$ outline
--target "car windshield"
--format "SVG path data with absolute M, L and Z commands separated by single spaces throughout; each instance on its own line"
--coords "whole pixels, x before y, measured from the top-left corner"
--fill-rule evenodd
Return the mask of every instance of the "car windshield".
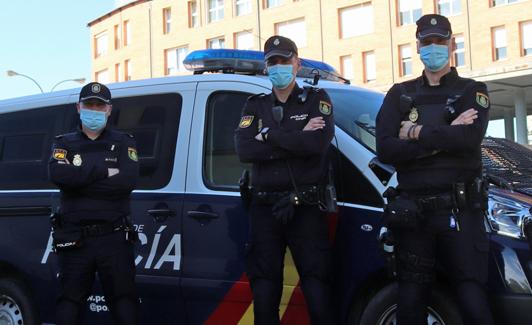
M 335 88 L 326 90 L 330 97 L 334 108 L 334 117 L 336 125 L 355 139 L 372 151 L 376 153 L 375 126 L 376 117 L 382 103 L 384 95 L 376 92 L 353 88 L 354 89 L 343 89 Z

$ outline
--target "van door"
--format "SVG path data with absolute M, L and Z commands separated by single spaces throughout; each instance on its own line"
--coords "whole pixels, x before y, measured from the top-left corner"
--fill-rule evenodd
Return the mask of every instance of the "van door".
M 172 324 L 184 322 L 183 300 L 180 288 L 180 279 L 182 272 L 181 253 L 182 213 L 183 195 L 185 180 L 185 164 L 193 103 L 196 83 L 188 83 L 142 87 L 142 93 L 136 88 L 113 90 L 113 112 L 109 121 L 116 128 L 134 135 L 136 141 L 140 168 L 139 181 L 131 199 L 131 219 L 140 236 L 136 246 L 137 286 L 141 303 L 140 315 L 142 324 Z M 90 305 L 100 300 L 97 293 L 89 303 L 89 310 L 93 315 L 95 308 Z
M 189 324 L 236 324 L 251 313 L 251 292 L 245 274 L 244 257 L 248 231 L 248 217 L 242 206 L 237 184 L 243 169 L 251 167 L 240 163 L 234 149 L 234 132 L 239 122 L 242 109 L 246 100 L 250 95 L 263 92 L 269 92 L 269 89 L 252 84 L 237 82 L 205 82 L 198 85 L 197 98 L 195 103 L 188 165 L 187 182 L 184 203 L 183 228 L 183 263 L 182 284 Z

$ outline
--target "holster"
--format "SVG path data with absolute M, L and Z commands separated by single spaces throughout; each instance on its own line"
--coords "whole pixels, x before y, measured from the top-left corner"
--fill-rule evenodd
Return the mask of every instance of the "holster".
M 421 209 L 415 200 L 405 197 L 400 196 L 397 191 L 392 186 L 382 195 L 388 199 L 388 202 L 385 207 L 383 217 L 383 223 L 388 227 L 394 229 L 413 229 L 419 225 L 423 220 L 423 216 L 421 213 Z
M 239 188 L 242 201 L 244 209 L 247 211 L 248 210 L 252 200 L 253 196 L 252 191 L 249 185 L 250 181 L 250 175 L 248 170 L 244 170 L 239 180 Z
M 83 243 L 83 233 L 79 227 L 65 228 L 54 228 L 52 234 L 53 241 L 52 242 L 52 247 L 56 252 L 65 251 L 81 247 Z

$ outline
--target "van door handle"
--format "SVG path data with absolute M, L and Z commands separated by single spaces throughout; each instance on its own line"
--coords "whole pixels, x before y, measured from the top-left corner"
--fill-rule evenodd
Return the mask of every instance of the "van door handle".
M 211 221 L 211 220 L 219 218 L 219 214 L 217 213 L 212 212 L 194 211 L 187 211 L 187 216 L 192 218 L 196 220 L 202 224 L 202 225 Z
M 27 206 L 25 207 L 0 207 L 0 217 L 26 216 L 38 216 L 45 215 L 50 216 L 52 210 L 51 206 Z
M 174 217 L 176 214 L 174 210 L 168 209 L 150 209 L 146 211 L 149 213 L 147 214 L 154 218 L 156 222 L 162 222 L 166 221 L 169 217 Z

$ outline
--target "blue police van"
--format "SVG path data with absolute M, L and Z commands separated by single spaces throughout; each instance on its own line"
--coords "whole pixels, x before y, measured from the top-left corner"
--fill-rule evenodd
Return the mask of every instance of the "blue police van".
M 195 75 L 124 82 L 109 85 L 113 95 L 113 112 L 109 121 L 115 128 L 132 133 L 137 141 L 140 166 L 139 187 L 132 195 L 131 217 L 139 236 L 136 253 L 137 281 L 141 302 L 141 323 L 147 325 L 188 324 L 236 325 L 253 323 L 252 296 L 245 272 L 244 259 L 248 230 L 248 218 L 240 200 L 237 183 L 243 169 L 250 167 L 239 162 L 233 145 L 233 133 L 238 124 L 243 104 L 250 95 L 271 91 L 271 84 L 263 74 L 263 52 L 227 50 L 206 50 L 191 53 L 184 62 Z M 49 215 L 59 207 L 59 192 L 47 179 L 47 165 L 54 136 L 75 130 L 79 122 L 75 107 L 80 89 L 74 89 L 0 101 L 0 324 L 19 325 L 54 324 L 55 301 L 58 285 L 56 256 L 51 247 Z M 335 305 L 340 324 L 395 324 L 396 284 L 390 276 L 377 240 L 384 203 L 381 193 L 397 182 L 392 168 L 375 159 L 375 119 L 383 99 L 383 94 L 350 85 L 340 80 L 332 67 L 321 62 L 305 60 L 298 80 L 300 86 L 308 85 L 316 74 L 321 74 L 318 86 L 327 90 L 334 107 L 336 134 L 329 153 L 333 166 L 339 204 L 338 212 L 328 215 L 330 238 L 334 246 Z M 485 164 L 495 170 L 486 224 L 491 241 L 489 291 L 493 310 L 499 324 L 532 324 L 532 259 L 526 235 L 532 201 L 530 150 L 496 139 L 487 139 L 485 143 Z M 284 287 L 280 312 L 283 324 L 310 324 L 291 254 L 287 252 L 285 260 Z M 429 304 L 429 324 L 462 324 L 446 275 L 441 271 Z M 109 324 L 110 316 L 101 288 L 97 284 L 87 301 L 85 314 L 86 324 Z M 514 162 L 513 167 L 504 169 L 504 161 Z M 514 152 L 524 164 L 516 166 Z M 521 175 L 516 182 L 510 175 Z

